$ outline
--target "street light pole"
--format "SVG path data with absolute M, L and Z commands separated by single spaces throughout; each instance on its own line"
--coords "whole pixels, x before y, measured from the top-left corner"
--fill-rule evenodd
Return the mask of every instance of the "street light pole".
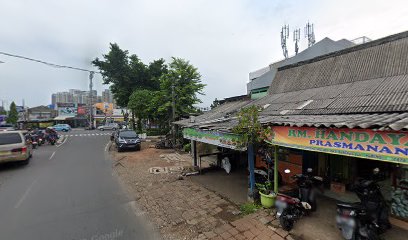
M 90 79 L 89 88 L 89 120 L 89 128 L 92 129 L 93 129 L 93 103 L 92 98 L 93 100 L 92 92 L 93 84 L 92 79 L 93 81 L 94 72 L 90 71 L 92 72 L 89 72 L 89 81 Z

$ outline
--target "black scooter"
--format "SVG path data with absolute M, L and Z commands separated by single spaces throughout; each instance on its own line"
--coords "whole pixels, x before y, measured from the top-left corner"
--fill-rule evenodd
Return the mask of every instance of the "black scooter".
M 267 165 L 267 167 L 255 168 L 254 170 L 255 178 L 255 182 L 258 183 L 263 184 L 266 182 L 273 181 L 274 179 L 274 170 L 272 166 L 273 164 L 273 159 L 272 161 L 271 153 L 265 148 L 260 148 L 258 151 L 258 155 L 260 155 L 262 159 Z M 282 180 L 282 176 L 278 171 L 278 183 L 281 184 Z
M 383 196 L 382 196 L 378 182 L 383 180 L 379 173 L 379 169 L 375 167 L 372 179 L 359 179 L 353 187 L 354 192 L 357 194 L 361 202 L 353 203 L 345 203 L 341 202 L 337 204 L 337 211 L 336 222 L 338 227 L 342 232 L 343 237 L 348 240 L 363 239 L 374 240 L 378 240 L 380 234 L 384 233 L 387 229 L 391 228 L 391 225 L 388 219 L 389 215 L 389 208 Z
M 292 196 L 280 193 L 278 193 L 275 203 L 277 210 L 277 218 L 279 218 L 280 224 L 284 230 L 289 231 L 293 228 L 294 222 L 301 218 L 303 216 L 309 214 L 317 209 L 316 198 L 316 189 L 321 187 L 323 182 L 323 178 L 311 174 L 313 170 L 310 167 L 307 171 L 307 174 L 298 174 L 291 177 L 295 179 L 297 184 L 299 188 L 297 196 Z M 284 173 L 290 173 L 290 169 L 286 169 Z

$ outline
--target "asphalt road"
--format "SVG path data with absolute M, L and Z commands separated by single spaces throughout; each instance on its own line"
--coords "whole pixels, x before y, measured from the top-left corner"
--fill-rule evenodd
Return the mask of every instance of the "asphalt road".
M 33 158 L 27 166 L 9 165 L 0 165 L 0 239 L 15 240 L 42 240 L 47 239 L 54 240 L 101 240 L 132 239 L 154 239 L 158 238 L 134 206 L 132 200 L 128 198 L 113 173 L 111 161 L 106 151 L 106 147 L 109 141 L 109 135 L 92 135 L 100 132 L 71 131 L 63 144 L 57 146 L 42 146 L 34 152 Z

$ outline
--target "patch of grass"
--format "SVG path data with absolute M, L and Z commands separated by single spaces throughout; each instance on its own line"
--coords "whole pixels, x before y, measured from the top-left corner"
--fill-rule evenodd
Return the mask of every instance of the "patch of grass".
M 247 202 L 249 203 L 245 203 L 241 205 L 240 206 L 240 210 L 242 215 L 246 215 L 251 214 L 255 212 L 259 209 L 263 207 L 262 206 L 258 204 L 254 203 Z

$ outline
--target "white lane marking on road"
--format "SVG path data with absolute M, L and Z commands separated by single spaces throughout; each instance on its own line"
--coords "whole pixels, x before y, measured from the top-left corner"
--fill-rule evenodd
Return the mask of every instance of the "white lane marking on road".
M 105 147 L 105 150 L 103 151 L 107 152 L 108 151 L 108 147 L 110 143 L 111 142 L 108 142 Z
M 17 208 L 21 205 L 24 200 L 25 200 L 33 186 L 37 181 L 38 180 L 34 180 L 26 190 L 22 196 L 19 200 L 14 207 Z
M 67 142 L 68 137 L 66 137 L 62 143 L 56 146 L 57 148 L 61 146 L 66 142 Z
M 90 134 L 93 136 L 95 136 L 95 134 Z
M 54 156 L 56 152 L 54 151 L 50 157 L 49 160 L 51 160 Z
M 74 136 L 78 136 L 76 133 Z

